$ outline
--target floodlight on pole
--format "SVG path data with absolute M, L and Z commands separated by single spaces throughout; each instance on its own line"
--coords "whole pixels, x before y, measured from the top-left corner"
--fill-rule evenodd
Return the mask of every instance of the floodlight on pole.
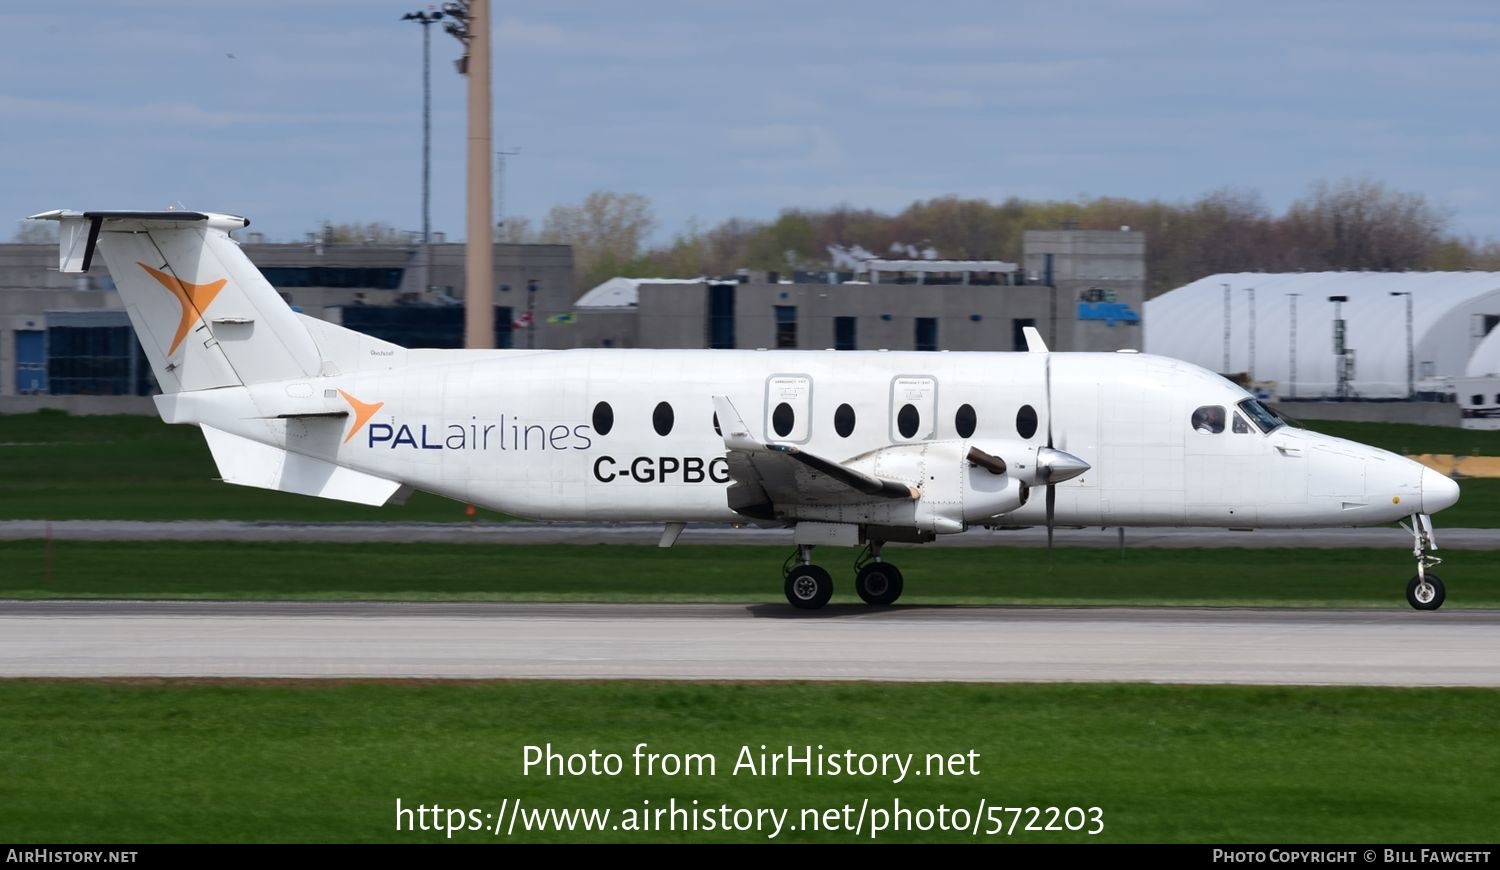
M 1230 372 L 1231 324 L 1231 314 L 1232 292 L 1230 283 L 1223 283 L 1224 293 L 1223 316 L 1223 357 L 1221 373 L 1227 376 Z
M 430 222 L 430 169 L 431 135 L 430 113 L 431 99 L 430 64 L 430 26 L 443 18 L 444 13 L 433 9 L 426 10 L 403 14 L 401 21 L 414 21 L 423 27 L 423 156 L 422 179 L 422 241 L 424 246 L 430 244 L 431 237 Z
M 1289 347 L 1289 371 L 1288 382 L 1289 398 L 1296 398 L 1296 353 L 1297 331 L 1297 300 L 1301 293 L 1286 293 L 1290 300 Z
M 1334 295 L 1327 297 L 1328 301 L 1334 304 L 1334 353 L 1336 361 L 1336 397 L 1342 400 L 1348 397 L 1348 379 L 1347 352 L 1345 323 L 1341 316 L 1341 305 L 1349 300 L 1348 295 Z

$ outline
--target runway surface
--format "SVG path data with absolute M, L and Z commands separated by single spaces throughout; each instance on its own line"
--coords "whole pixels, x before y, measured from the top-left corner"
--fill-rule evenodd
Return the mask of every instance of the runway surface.
M 78 520 L 70 521 L 0 521 L 0 540 L 34 539 L 49 536 L 61 540 L 129 540 L 341 542 L 532 544 L 580 543 L 617 543 L 655 545 L 663 533 L 661 524 L 506 523 L 466 524 L 344 523 L 324 524 L 218 521 L 155 522 Z M 1411 548 L 1411 534 L 1392 525 L 1364 528 L 1235 531 L 1191 528 L 1126 529 L 1125 545 L 1130 548 Z M 726 525 L 689 525 L 678 542 L 684 544 L 791 545 L 792 533 L 787 529 L 736 528 Z M 945 535 L 929 546 L 992 546 L 1042 547 L 1046 545 L 1045 528 L 988 531 L 977 529 L 958 535 Z M 1439 546 L 1446 549 L 1500 549 L 1500 529 L 1439 529 L 1435 532 Z M 1057 546 L 1114 548 L 1120 545 L 1117 529 L 1057 529 Z
M 1054 682 L 1089 681 L 1194 683 L 1500 686 L 1500 611 L 1316 610 L 1091 608 L 902 607 L 835 606 L 809 613 L 778 605 L 538 604 L 501 603 L 0 601 L 0 677 L 439 678 L 512 678 Z

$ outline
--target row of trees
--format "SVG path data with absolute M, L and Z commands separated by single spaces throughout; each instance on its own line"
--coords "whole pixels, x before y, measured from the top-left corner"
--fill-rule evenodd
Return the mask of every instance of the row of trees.
M 1009 199 L 999 202 L 949 196 L 914 202 L 895 215 L 843 205 L 825 209 L 786 209 L 774 220 L 727 219 L 709 227 L 693 221 L 666 244 L 647 245 L 657 225 L 649 200 L 641 194 L 597 191 L 578 204 L 552 207 L 538 230 L 526 218 L 509 218 L 500 228 L 501 241 L 572 244 L 580 291 L 613 277 L 684 277 L 728 275 L 741 268 L 778 271 L 832 269 L 828 248 L 860 246 L 881 256 L 898 246 L 934 249 L 941 258 L 1021 260 L 1023 232 L 1033 229 L 1116 229 L 1125 225 L 1147 233 L 1147 267 L 1152 295 L 1217 272 L 1242 271 L 1460 269 L 1500 270 L 1500 242 L 1459 238 L 1448 231 L 1448 215 L 1418 194 L 1393 190 L 1371 178 L 1316 183 L 1281 214 L 1272 213 L 1258 192 L 1225 188 L 1182 202 L 1103 197 L 1061 201 Z M 409 235 L 383 223 L 328 223 L 320 229 L 325 242 L 409 242 Z M 56 239 L 51 223 L 21 225 L 16 241 L 44 242 Z
M 596 191 L 580 206 L 555 206 L 535 239 L 574 244 L 581 290 L 614 276 L 677 277 L 730 274 L 737 268 L 783 271 L 832 268 L 827 247 L 859 245 L 882 256 L 896 245 L 935 249 L 940 257 L 1019 261 L 1026 229 L 1117 229 L 1123 225 L 1147 233 L 1147 267 L 1152 295 L 1217 272 L 1323 270 L 1500 269 L 1500 242 L 1481 243 L 1449 233 L 1447 215 L 1419 194 L 1393 190 L 1378 181 L 1365 178 L 1318 183 L 1280 214 L 1273 213 L 1257 191 L 1218 189 L 1185 203 L 1105 197 L 1043 202 L 1012 197 L 1001 202 L 948 196 L 915 202 L 895 215 L 842 205 L 826 209 L 788 209 L 767 222 L 733 217 L 710 227 L 692 223 L 666 244 L 647 248 L 645 241 L 656 224 L 644 196 Z

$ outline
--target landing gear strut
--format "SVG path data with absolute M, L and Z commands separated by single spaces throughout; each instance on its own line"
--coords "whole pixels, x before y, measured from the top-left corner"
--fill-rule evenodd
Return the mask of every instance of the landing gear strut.
M 824 569 L 811 563 L 812 545 L 801 544 L 783 567 L 785 578 L 784 590 L 787 599 L 792 606 L 801 609 L 818 609 L 827 604 L 834 590 L 830 574 Z
M 882 561 L 881 554 L 883 542 L 872 540 L 856 560 L 855 565 L 857 571 L 855 585 L 858 596 L 869 605 L 886 606 L 895 602 L 902 593 L 904 584 L 902 574 L 894 565 Z
M 1441 563 L 1441 559 L 1430 554 L 1436 547 L 1430 515 L 1425 514 L 1412 514 L 1412 524 L 1408 527 L 1403 521 L 1402 526 L 1412 532 L 1414 539 L 1413 553 L 1417 563 L 1417 574 L 1407 583 L 1406 596 L 1411 607 L 1420 610 L 1436 610 L 1441 607 L 1447 595 L 1442 579 L 1428 570 Z

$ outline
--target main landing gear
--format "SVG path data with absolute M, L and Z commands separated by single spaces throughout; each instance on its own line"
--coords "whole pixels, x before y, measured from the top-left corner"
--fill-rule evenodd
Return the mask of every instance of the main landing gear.
M 789 603 L 800 609 L 819 609 L 829 602 L 833 591 L 833 583 L 828 571 L 811 563 L 812 545 L 802 543 L 784 565 L 785 594 Z M 902 574 L 895 566 L 881 560 L 882 543 L 872 541 L 856 560 L 855 589 L 860 598 L 870 605 L 883 606 L 893 604 L 902 593 L 904 585 Z
M 1412 532 L 1414 539 L 1413 553 L 1417 562 L 1417 574 L 1407 583 L 1406 596 L 1411 607 L 1420 610 L 1438 610 L 1446 598 L 1445 587 L 1441 579 L 1429 569 L 1441 563 L 1441 559 L 1430 554 L 1436 547 L 1430 515 L 1425 514 L 1412 514 L 1412 525 L 1400 524 Z

